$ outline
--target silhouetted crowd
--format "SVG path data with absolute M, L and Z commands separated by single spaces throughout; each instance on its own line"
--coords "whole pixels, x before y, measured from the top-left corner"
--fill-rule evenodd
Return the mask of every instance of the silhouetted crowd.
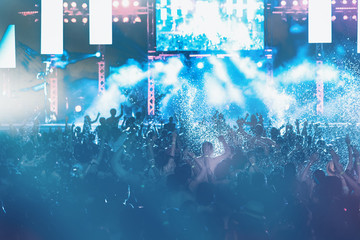
M 265 239 L 288 240 L 360 239 L 360 154 L 356 145 L 359 140 L 360 132 L 356 125 L 329 125 L 297 120 L 293 124 L 287 123 L 279 128 L 264 123 L 264 119 L 260 114 L 247 115 L 233 123 L 217 111 L 211 118 L 193 124 L 198 129 L 206 129 L 199 138 L 180 116 L 170 117 L 167 122 L 151 121 L 139 112 L 132 116 L 124 116 L 122 107 L 118 116 L 116 109 L 111 109 L 109 118 L 97 116 L 94 120 L 85 115 L 82 128 L 74 125 L 41 131 L 38 121 L 31 127 L 10 128 L 0 134 L 0 239 L 42 240 L 65 239 L 112 240 L 114 239 L 215 240 Z M 96 127 L 91 125 L 100 121 Z

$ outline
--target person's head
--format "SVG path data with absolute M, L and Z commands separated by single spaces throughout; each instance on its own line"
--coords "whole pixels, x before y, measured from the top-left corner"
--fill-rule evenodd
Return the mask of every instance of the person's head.
M 212 143 L 206 141 L 206 143 L 205 141 L 202 145 L 202 151 L 203 155 L 208 156 L 212 155 L 213 151 L 213 147 Z
M 110 111 L 111 116 L 114 117 L 115 116 L 117 111 L 115 110 L 117 109 L 112 108 Z
M 99 120 L 99 121 L 101 125 L 105 125 L 106 121 L 107 120 L 103 117 L 102 116 Z
M 280 132 L 277 128 L 273 127 L 272 127 L 270 131 L 270 136 L 272 140 L 276 141 L 280 133 Z
M 89 115 L 85 115 L 87 116 L 84 116 L 84 122 L 90 122 L 90 118 Z
M 314 171 L 313 176 L 314 182 L 317 184 L 319 184 L 324 180 L 325 176 L 325 172 L 322 170 L 318 169 Z
M 259 124 L 258 123 L 255 127 L 255 135 L 258 136 L 258 137 L 263 135 L 263 127 Z

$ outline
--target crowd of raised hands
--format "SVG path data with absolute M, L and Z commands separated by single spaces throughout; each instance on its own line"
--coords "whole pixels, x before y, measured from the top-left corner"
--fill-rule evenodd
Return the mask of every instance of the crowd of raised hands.
M 218 112 L 200 122 L 192 123 L 195 127 L 190 128 L 178 117 L 170 117 L 166 123 L 146 120 L 142 113 L 124 117 L 122 106 L 119 115 L 115 109 L 111 109 L 109 118 L 100 117 L 100 113 L 94 120 L 85 115 L 82 128 L 74 125 L 53 130 L 39 131 L 38 123 L 31 128 L 11 128 L 0 135 L 1 179 L 1 202 L 9 205 L 14 189 L 22 189 L 30 183 L 45 204 L 67 211 L 64 206 L 71 202 L 79 207 L 81 215 L 98 218 L 97 213 L 82 209 L 102 209 L 113 203 L 107 210 L 111 218 L 87 223 L 95 229 L 101 229 L 101 239 L 300 239 L 360 239 L 360 155 L 357 146 L 360 133 L 355 125 L 329 125 L 297 120 L 277 128 L 266 122 L 261 114 L 247 115 L 232 122 Z M 127 219 L 137 226 L 128 227 L 119 223 Z M 96 205 L 82 203 L 95 201 L 101 198 L 103 203 Z M 195 135 L 194 129 L 203 129 L 202 135 Z M 83 232 L 79 230 L 76 235 L 84 237 Z M 100 121 L 96 127 L 91 125 Z M 3 216 L 11 214 L 8 210 Z

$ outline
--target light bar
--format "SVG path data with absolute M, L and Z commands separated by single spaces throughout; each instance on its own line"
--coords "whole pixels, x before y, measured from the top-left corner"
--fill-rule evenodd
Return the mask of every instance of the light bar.
M 331 0 L 309 0 L 308 7 L 308 43 L 332 43 L 332 5 Z
M 89 41 L 91 45 L 103 45 L 112 44 L 112 0 L 89 0 L 89 32 L 90 30 L 89 37 L 90 37 Z
M 16 68 L 16 57 L 15 30 L 15 25 L 9 25 L 6 30 L 4 35 L 1 41 L 0 42 L 0 68 Z
M 41 0 L 41 54 L 63 54 L 63 0 Z

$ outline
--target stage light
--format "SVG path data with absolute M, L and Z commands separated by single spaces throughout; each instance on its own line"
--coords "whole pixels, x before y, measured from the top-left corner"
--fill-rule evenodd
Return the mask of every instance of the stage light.
M 81 105 L 77 105 L 76 107 L 75 105 L 75 112 L 79 113 L 83 110 L 82 109 Z
M 84 17 L 82 20 L 82 21 L 85 25 L 88 21 L 88 18 Z
M 303 0 L 302 4 L 303 2 L 303 5 L 308 5 L 308 0 Z
M 68 23 L 70 21 L 66 18 L 64 18 L 64 23 Z
M 284 6 L 286 5 L 286 1 L 282 0 L 284 1 L 281 1 L 281 5 Z
M 113 3 L 113 7 L 115 7 L 115 8 L 119 7 L 120 4 L 119 1 L 114 1 Z
M 113 20 L 113 22 L 119 22 L 119 18 L 118 17 L 114 17 Z
M 139 2 L 138 1 L 134 1 L 133 6 L 137 7 L 138 5 L 139 7 Z
M 83 9 L 85 9 L 89 6 L 85 3 L 83 3 L 82 6 Z
M 64 8 L 68 8 L 68 3 L 66 2 L 64 2 L 63 5 Z
M 134 23 L 140 23 L 141 22 L 141 18 L 138 16 L 134 19 Z
M 342 2 L 343 4 L 347 4 L 347 0 L 343 0 Z
M 101 51 L 100 53 L 99 51 L 95 53 L 95 56 L 98 58 L 102 57 L 101 56 Z
M 351 2 L 355 5 L 357 2 L 358 1 L 354 0 Z
M 257 65 L 260 69 L 263 65 L 263 63 L 262 62 L 258 62 Z
M 348 20 L 348 16 L 346 15 L 344 15 L 343 18 L 343 20 Z
M 124 7 L 128 7 L 130 4 L 129 0 L 123 0 L 122 3 L 123 8 Z
M 336 16 L 332 16 L 332 21 L 335 21 L 336 20 Z
M 203 62 L 199 62 L 197 65 L 198 70 L 199 69 L 203 69 L 204 67 L 204 63 Z
M 72 2 L 71 5 L 73 8 L 76 8 L 77 4 L 76 2 Z
M 123 20 L 124 24 L 125 23 L 129 22 L 129 17 L 124 17 Z
M 76 18 L 72 18 L 71 21 L 72 23 L 76 23 L 77 19 L 76 21 Z
M 293 5 L 296 6 L 298 6 L 298 1 L 293 1 Z
M 335 0 L 332 0 L 332 3 L 333 5 L 337 3 L 336 2 Z
M 355 15 L 353 15 L 352 18 L 353 20 L 357 20 L 357 16 Z

